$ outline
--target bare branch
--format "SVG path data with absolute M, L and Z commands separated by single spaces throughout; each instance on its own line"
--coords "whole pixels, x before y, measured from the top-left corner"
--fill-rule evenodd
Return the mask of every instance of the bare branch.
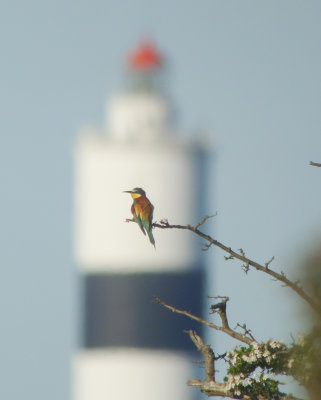
M 210 236 L 198 230 L 197 226 L 185 225 L 173 225 L 169 224 L 167 220 L 161 220 L 160 223 L 154 223 L 153 226 L 162 229 L 179 229 L 188 230 L 192 232 L 206 240 L 207 242 L 220 248 L 224 251 L 230 255 L 226 258 L 229 259 L 235 258 L 245 263 L 245 267 L 246 273 L 251 265 L 253 267 L 257 270 L 266 273 L 290 288 L 294 291 L 303 299 L 319 314 L 321 314 L 321 308 L 319 304 L 311 297 L 297 284 L 288 279 L 283 272 L 279 273 L 269 269 L 269 261 L 267 264 L 268 267 L 262 265 L 250 259 L 244 255 L 244 251 L 238 253 L 225 245 L 214 239 Z
M 184 332 L 187 333 L 194 344 L 197 350 L 203 355 L 204 359 L 204 364 L 205 374 L 204 381 L 196 380 L 189 380 L 186 385 L 198 387 L 201 391 L 205 393 L 209 396 L 226 396 L 231 398 L 235 398 L 232 392 L 227 389 L 227 385 L 215 382 L 214 353 L 210 346 L 205 344 L 204 343 L 200 336 L 198 336 L 196 332 L 192 330 L 188 330 Z
M 212 382 L 206 383 L 196 379 L 194 380 L 188 380 L 187 385 L 196 387 L 205 394 L 210 397 L 221 397 L 233 399 L 244 400 L 250 400 L 250 397 L 246 395 L 240 398 L 240 397 L 233 394 L 233 392 L 229 391 L 226 384 L 216 382 Z M 284 394 L 279 396 L 279 400 L 303 400 L 289 394 L 288 395 Z M 257 400 L 270 400 L 272 399 L 261 395 L 257 395 Z
M 226 358 L 227 352 L 226 352 L 222 354 L 218 354 L 217 356 L 214 356 L 214 361 L 216 361 L 222 359 L 225 361 L 226 361 Z
M 197 229 L 207 221 L 207 219 L 212 218 L 216 216 L 217 216 L 217 212 L 214 214 L 209 216 L 205 216 L 200 222 L 196 224 L 195 228 Z
M 201 338 L 197 335 L 195 331 L 189 330 L 183 331 L 188 334 L 190 338 L 199 352 L 203 355 L 204 359 L 205 377 L 204 382 L 207 383 L 214 381 L 215 381 L 214 357 L 214 353 L 210 346 L 205 344 L 204 343 Z
M 237 329 L 238 327 L 244 330 L 244 335 L 249 336 L 253 341 L 257 341 L 256 340 L 252 334 L 251 335 L 251 330 L 247 328 L 247 327 L 245 323 L 242 325 L 238 323 L 237 323 L 236 327 L 233 329 Z
M 213 381 L 206 383 L 201 381 L 197 379 L 193 379 L 195 380 L 191 380 L 187 381 L 187 385 L 190 386 L 196 387 L 202 392 L 208 396 L 216 397 L 222 397 L 234 399 L 239 399 L 239 397 L 234 396 L 232 392 L 227 389 L 227 385 Z
M 318 163 L 310 161 L 309 165 L 316 166 L 317 167 L 321 167 L 321 163 Z
M 275 257 L 273 255 L 272 257 L 269 261 L 265 263 L 265 268 L 268 269 L 270 264 L 272 263 Z
M 245 257 L 245 253 L 242 248 L 238 249 L 238 251 L 239 251 L 241 255 Z
M 156 297 L 152 300 L 173 312 L 178 314 L 187 316 L 189 318 L 209 327 L 222 332 L 234 338 L 235 339 L 240 341 L 249 345 L 249 344 L 253 343 L 253 340 L 240 333 L 233 330 L 227 326 L 219 326 L 194 315 L 187 311 L 183 310 L 181 310 L 170 305 L 169 305 L 160 299 Z
M 229 300 L 229 297 L 223 297 L 225 298 L 219 297 L 222 298 L 222 301 L 213 305 L 210 306 L 212 313 L 218 313 L 221 319 L 222 325 L 224 328 L 229 329 L 229 326 L 226 311 L 226 304 Z
M 250 266 L 248 262 L 245 264 L 244 264 L 241 266 L 245 273 L 246 274 L 247 274 L 250 268 Z

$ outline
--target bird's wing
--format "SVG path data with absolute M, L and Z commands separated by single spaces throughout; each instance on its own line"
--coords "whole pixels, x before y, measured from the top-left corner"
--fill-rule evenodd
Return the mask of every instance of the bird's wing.
M 148 200 L 144 202 L 141 208 L 142 208 L 141 215 L 141 219 L 144 227 L 148 232 L 151 231 L 152 227 L 153 212 L 154 208 L 152 204 L 151 204 Z
M 142 222 L 144 227 L 146 230 L 150 241 L 154 246 L 155 248 L 155 240 L 152 233 L 152 228 L 153 212 L 154 208 L 152 204 L 149 201 L 148 204 L 145 205 L 145 212 L 142 218 Z
M 140 216 L 141 212 L 141 208 L 139 204 L 137 203 L 135 204 L 133 204 L 131 210 L 132 213 L 135 221 L 139 226 L 144 235 L 146 234 L 145 231 L 142 221 L 141 217 Z

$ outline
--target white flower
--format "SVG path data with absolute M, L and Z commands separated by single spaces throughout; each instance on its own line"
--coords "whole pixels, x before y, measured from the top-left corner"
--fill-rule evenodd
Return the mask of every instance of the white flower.
M 255 350 L 258 350 L 259 348 L 259 343 L 255 342 L 253 342 L 252 345 Z
M 290 359 L 287 364 L 288 368 L 291 368 L 294 362 L 294 359 Z
M 257 348 L 254 352 L 254 354 L 258 357 L 256 358 L 260 358 L 262 356 L 262 352 L 258 349 Z
M 268 374 L 264 374 L 262 378 L 263 380 L 267 380 L 269 377 L 269 375 Z
M 242 357 L 243 360 L 249 363 L 252 363 L 256 361 L 256 356 L 254 354 L 250 354 L 250 356 L 248 356 L 244 354 Z
M 272 341 L 268 344 L 273 348 L 280 348 L 281 346 L 281 344 L 282 340 L 278 341 Z
M 270 355 L 270 352 L 267 350 L 265 350 L 263 354 L 263 357 L 266 358 Z
M 237 389 L 234 393 L 237 395 L 241 395 L 241 392 L 238 390 Z
M 232 389 L 236 386 L 234 378 L 234 376 L 229 376 L 228 379 L 227 384 L 227 388 L 228 390 Z

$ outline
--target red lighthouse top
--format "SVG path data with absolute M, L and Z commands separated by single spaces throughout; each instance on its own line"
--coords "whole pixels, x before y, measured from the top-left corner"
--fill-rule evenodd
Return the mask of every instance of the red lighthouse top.
M 162 57 L 157 50 L 153 43 L 149 42 L 142 42 L 129 56 L 128 62 L 130 69 L 138 71 L 147 70 L 151 70 L 156 69 L 160 67 L 162 63 Z

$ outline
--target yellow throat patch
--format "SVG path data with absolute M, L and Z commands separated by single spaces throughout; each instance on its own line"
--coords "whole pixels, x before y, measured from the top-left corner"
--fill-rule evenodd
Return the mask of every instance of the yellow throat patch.
M 131 197 L 134 199 L 141 197 L 141 194 L 137 193 L 131 193 Z

